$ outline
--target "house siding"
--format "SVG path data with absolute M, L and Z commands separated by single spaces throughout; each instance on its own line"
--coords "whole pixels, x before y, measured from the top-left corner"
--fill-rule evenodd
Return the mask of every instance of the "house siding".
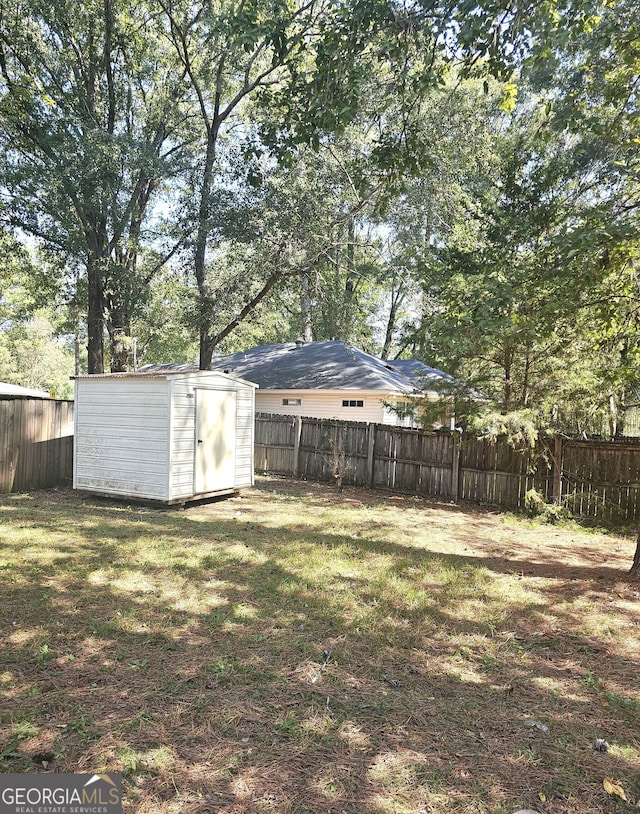
M 261 412 L 288 415 L 296 415 L 328 419 L 335 419 L 351 421 L 359 421 L 371 423 L 383 423 L 385 414 L 383 397 L 356 391 L 332 391 L 324 393 L 320 391 L 260 391 L 256 392 L 256 411 Z M 342 407 L 342 399 L 361 399 L 365 402 L 363 407 Z M 301 406 L 283 405 L 283 399 L 301 399 Z
M 355 392 L 341 391 L 330 391 L 326 392 L 301 390 L 281 391 L 258 390 L 256 394 L 256 411 L 263 413 L 274 413 L 278 415 L 292 415 L 309 416 L 316 418 L 338 419 L 342 421 L 362 421 L 374 423 L 381 423 L 383 418 L 383 399 L 379 396 Z M 365 402 L 363 407 L 342 407 L 342 399 L 361 399 Z M 301 405 L 283 405 L 282 401 L 287 398 L 301 400 Z

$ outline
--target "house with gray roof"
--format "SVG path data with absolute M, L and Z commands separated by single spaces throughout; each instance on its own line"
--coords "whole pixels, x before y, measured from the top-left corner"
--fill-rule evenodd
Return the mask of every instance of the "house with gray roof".
M 435 426 L 450 426 L 450 400 L 444 400 L 437 387 L 438 382 L 448 380 L 447 374 L 412 360 L 408 364 L 418 368 L 419 373 L 402 363 L 382 360 L 340 341 L 298 342 L 262 345 L 231 355 L 214 358 L 209 369 L 231 374 L 259 386 L 255 395 L 257 412 L 390 424 L 398 426 L 417 426 L 412 406 L 424 399 L 443 402 L 442 416 Z M 196 366 L 187 365 L 146 366 L 141 370 L 191 370 Z
M 454 377 L 438 369 L 429 366 L 419 360 L 411 359 L 386 360 L 385 364 L 389 365 L 399 372 L 413 383 L 415 388 L 428 390 L 432 387 L 440 391 L 448 385 L 453 385 L 455 381 Z
M 430 381 L 426 377 L 418 384 L 417 378 L 410 376 L 400 363 L 384 361 L 340 341 L 326 341 L 298 342 L 258 346 L 232 355 L 214 359 L 210 368 L 229 373 L 257 384 L 256 411 L 272 413 L 409 426 L 414 424 L 413 411 L 406 408 L 418 399 L 441 400 L 436 385 L 438 379 L 448 375 L 420 363 L 430 374 L 433 387 L 424 387 Z M 447 421 L 443 411 L 442 425 Z

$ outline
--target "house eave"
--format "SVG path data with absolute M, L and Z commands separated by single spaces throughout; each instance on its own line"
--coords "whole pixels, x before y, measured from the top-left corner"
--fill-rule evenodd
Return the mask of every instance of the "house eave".
M 432 400 L 437 400 L 442 397 L 437 393 L 433 391 L 420 392 L 412 391 L 393 391 L 381 389 L 368 390 L 357 388 L 333 388 L 329 389 L 317 388 L 274 388 L 262 387 L 259 392 L 263 394 L 280 395 L 285 395 L 293 393 L 300 396 L 312 396 L 337 394 L 342 395 L 350 394 L 385 399 L 391 398 L 404 399 L 415 399 L 426 398 Z

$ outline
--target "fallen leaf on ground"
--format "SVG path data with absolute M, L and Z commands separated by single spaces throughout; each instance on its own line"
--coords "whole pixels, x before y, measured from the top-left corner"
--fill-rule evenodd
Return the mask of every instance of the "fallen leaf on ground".
M 603 779 L 603 786 L 606 792 L 612 796 L 616 796 L 620 798 L 625 801 L 627 801 L 627 798 L 624 789 L 615 781 L 608 778 Z

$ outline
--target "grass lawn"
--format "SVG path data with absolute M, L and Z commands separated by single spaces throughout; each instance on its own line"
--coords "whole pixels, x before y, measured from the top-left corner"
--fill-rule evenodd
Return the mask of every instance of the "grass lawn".
M 532 524 L 489 511 L 308 483 L 261 479 L 256 488 L 230 499 L 174 511 L 128 506 L 61 490 L 0 497 L 0 772 L 123 772 L 126 813 L 331 814 L 507 813 L 526 806 L 548 814 L 631 811 L 640 797 L 640 584 L 627 582 L 634 542 L 615 535 Z M 595 737 L 609 742 L 606 754 L 593 750 Z

